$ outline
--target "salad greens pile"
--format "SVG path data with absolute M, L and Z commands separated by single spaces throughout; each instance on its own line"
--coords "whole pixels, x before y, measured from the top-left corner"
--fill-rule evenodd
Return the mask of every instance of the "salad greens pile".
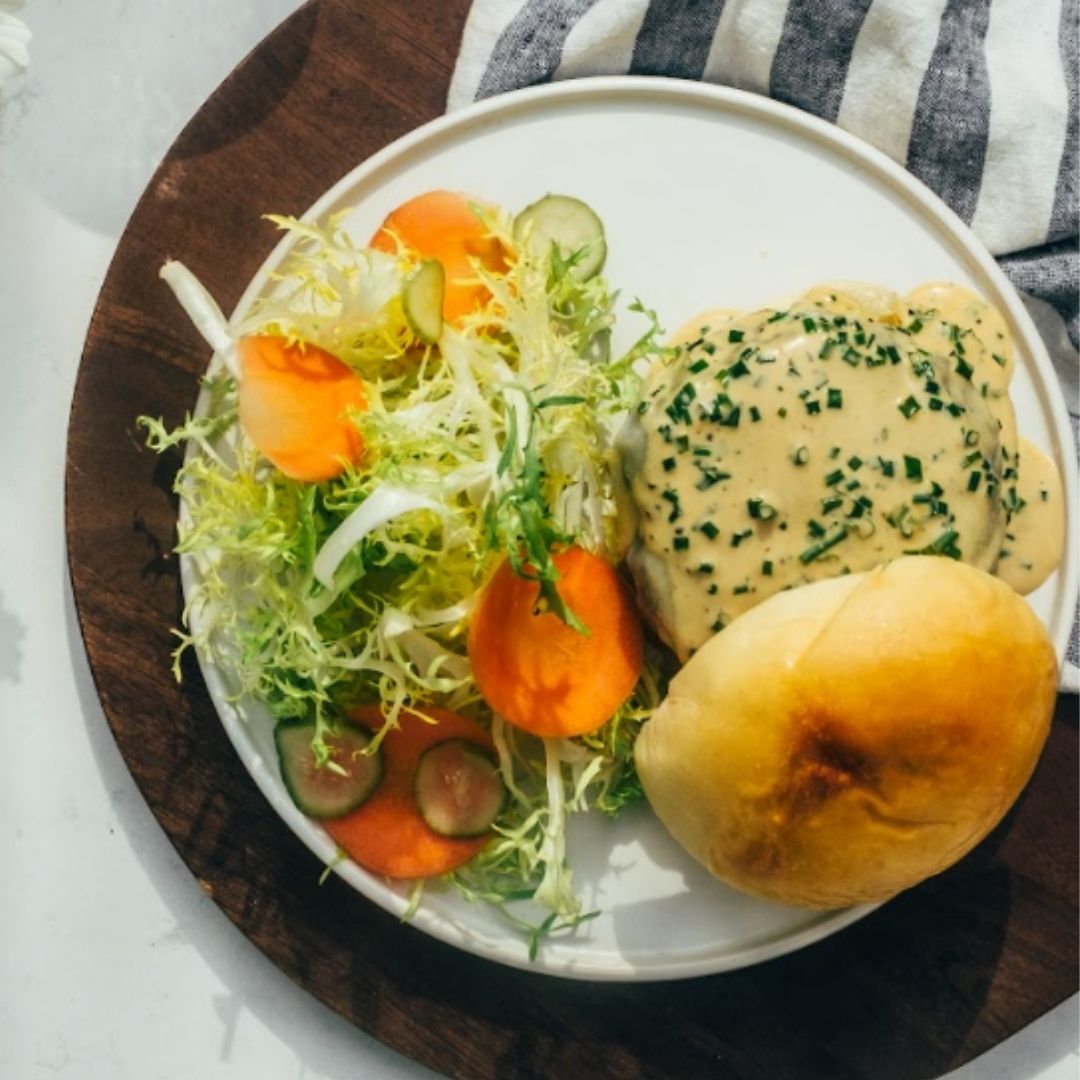
M 405 250 L 392 254 L 355 245 L 338 214 L 323 225 L 276 217 L 293 242 L 266 295 L 230 324 L 190 272 L 173 262 L 162 273 L 215 352 L 200 411 L 173 431 L 152 418 L 140 418 L 152 449 L 187 448 L 175 485 L 182 502 L 177 550 L 195 565 L 174 665 L 188 647 L 227 674 L 235 699 L 256 698 L 276 717 L 315 720 L 315 757 L 333 769 L 326 741 L 352 706 L 381 701 L 387 732 L 402 711 L 440 705 L 480 721 L 491 731 L 509 797 L 487 849 L 449 877 L 463 895 L 496 904 L 522 926 L 534 950 L 541 935 L 585 918 L 564 857 L 567 816 L 595 808 L 610 815 L 642 797 L 631 754 L 637 729 L 663 696 L 658 658 L 649 648 L 638 688 L 605 726 L 584 737 L 544 740 L 513 728 L 491 712 L 473 682 L 465 643 L 470 612 L 493 569 L 507 557 L 517 572 L 538 578 L 544 603 L 568 624 L 587 632 L 560 596 L 552 553 L 570 542 L 617 559 L 618 485 L 612 436 L 640 389 L 635 363 L 658 352 L 656 316 L 634 304 L 646 323 L 642 335 L 623 356 L 610 355 L 615 298 L 604 277 L 575 274 L 576 255 L 516 249 L 510 220 L 500 211 L 475 209 L 511 255 L 503 272 L 474 265 L 491 301 L 442 332 L 437 345 L 422 344 L 402 307 L 402 286 L 417 263 Z M 256 332 L 315 344 L 347 363 L 364 380 L 369 406 L 352 417 L 366 449 L 358 461 L 332 480 L 312 484 L 289 478 L 256 453 L 239 423 L 236 341 Z M 542 921 L 512 913 L 519 899 L 540 905 Z

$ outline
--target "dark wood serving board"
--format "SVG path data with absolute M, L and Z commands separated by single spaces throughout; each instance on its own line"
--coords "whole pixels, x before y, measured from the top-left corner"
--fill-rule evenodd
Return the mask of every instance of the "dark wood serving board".
M 442 112 L 469 0 L 415 0 L 407 5 L 365 0 L 320 0 L 301 9 L 255 50 L 202 108 L 171 149 L 133 214 L 105 281 L 82 357 L 69 428 L 66 517 L 71 578 L 87 652 L 111 731 L 149 806 L 199 882 L 247 937 L 293 979 L 361 1028 L 420 1063 L 458 1077 L 634 1077 L 909 1078 L 939 1076 L 995 1045 L 1077 990 L 1077 699 L 1060 699 L 1050 740 L 1033 782 L 1007 821 L 963 863 L 824 942 L 787 957 L 735 973 L 672 983 L 618 984 L 577 983 L 500 967 L 428 938 L 379 909 L 335 877 L 320 888 L 318 863 L 267 805 L 229 744 L 194 663 L 177 686 L 168 667 L 181 601 L 177 562 L 170 554 L 177 507 L 170 488 L 177 461 L 143 450 L 133 419 L 147 413 L 178 422 L 193 403 L 208 353 L 156 275 L 165 256 L 182 257 L 229 311 L 277 239 L 263 212 L 302 213 L 333 182 L 384 145 Z

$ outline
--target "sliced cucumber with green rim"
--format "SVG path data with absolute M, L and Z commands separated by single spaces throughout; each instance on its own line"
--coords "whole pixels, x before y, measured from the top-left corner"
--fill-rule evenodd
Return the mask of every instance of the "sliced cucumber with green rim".
M 601 270 L 606 258 L 606 244 L 602 220 L 587 204 L 573 197 L 555 194 L 548 194 L 519 213 L 515 218 L 513 230 L 515 243 L 538 255 L 547 255 L 555 243 L 561 258 L 572 261 L 571 274 L 581 280 L 589 279 Z
M 422 262 L 403 284 L 402 300 L 405 317 L 410 328 L 424 344 L 436 344 L 441 334 L 443 323 L 443 304 L 445 289 L 445 273 L 442 263 L 436 259 L 429 259 Z
M 281 720 L 275 727 L 274 735 L 283 781 L 294 802 L 303 813 L 313 818 L 326 819 L 341 817 L 362 805 L 380 784 L 383 771 L 382 752 L 366 753 L 372 737 L 369 732 L 352 724 L 342 724 L 337 735 L 327 735 L 326 742 L 331 747 L 333 767 L 317 766 L 312 744 L 316 728 L 314 721 L 297 718 Z
M 482 835 L 489 830 L 505 804 L 507 791 L 499 775 L 497 762 L 485 748 L 465 739 L 450 739 L 433 745 L 421 755 L 414 780 L 414 795 L 419 812 L 426 823 L 434 832 L 446 837 L 474 837 Z

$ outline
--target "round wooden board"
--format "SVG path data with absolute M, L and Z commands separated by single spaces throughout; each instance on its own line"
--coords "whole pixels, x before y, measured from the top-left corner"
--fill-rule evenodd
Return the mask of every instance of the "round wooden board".
M 1007 821 L 964 862 L 829 940 L 791 956 L 730 974 L 672 983 L 578 984 L 510 969 L 457 951 L 401 924 L 335 878 L 319 887 L 320 865 L 273 813 L 233 753 L 193 662 L 178 687 L 168 669 L 181 603 L 177 562 L 170 554 L 177 509 L 170 487 L 179 458 L 158 459 L 143 448 L 134 420 L 145 413 L 177 423 L 194 403 L 207 352 L 156 275 L 165 256 L 183 257 L 229 311 L 277 239 L 262 212 L 301 213 L 333 182 L 379 148 L 442 112 L 469 0 L 424 0 L 398 5 L 369 0 L 323 0 L 303 7 L 252 53 L 197 114 L 170 151 L 134 212 L 105 281 L 82 359 L 69 428 L 66 517 L 71 578 L 87 653 L 111 732 L 152 811 L 202 886 L 246 935 L 288 975 L 354 1023 L 404 1054 L 448 1075 L 473 1078 L 562 1076 L 915 1078 L 938 1076 L 992 1047 L 1077 990 L 1077 731 L 1075 698 L 1059 701 L 1053 732 L 1033 782 Z

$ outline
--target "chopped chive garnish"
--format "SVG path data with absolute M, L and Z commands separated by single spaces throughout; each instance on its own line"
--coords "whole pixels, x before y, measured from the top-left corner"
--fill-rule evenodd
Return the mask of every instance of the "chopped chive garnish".
M 727 370 L 727 374 L 729 378 L 734 379 L 748 375 L 750 370 L 744 360 L 741 357 L 736 363 L 730 366 Z
M 749 409 L 749 414 L 752 421 L 756 422 L 760 421 L 761 417 L 760 412 L 756 406 L 751 406 Z
M 747 529 L 733 534 L 731 541 L 731 546 L 736 548 L 740 545 L 742 541 L 753 535 L 752 529 Z
M 919 481 L 923 479 L 922 463 L 920 458 L 908 455 L 904 455 L 904 459 L 905 474 L 907 479 Z
M 831 487 L 841 482 L 844 478 L 844 474 L 843 470 L 838 469 L 829 473 L 824 479 L 825 486 Z
M 681 435 L 675 438 L 675 444 L 679 452 L 685 452 L 689 447 L 689 436 Z
M 821 348 L 818 355 L 818 359 L 827 359 L 837 343 L 835 339 L 831 337 L 826 339 Z
M 742 341 L 744 337 L 744 331 L 740 330 L 732 329 L 728 331 L 728 339 L 729 343 L 737 343 Z
M 672 402 L 665 411 L 674 422 L 688 423 L 691 419 L 688 406 L 696 397 L 696 391 L 692 384 L 686 383 L 678 392 Z
M 909 396 L 907 399 L 899 404 L 898 408 L 906 419 L 910 419 L 915 413 L 919 411 L 921 407 L 913 396 Z
M 893 477 L 895 472 L 894 463 L 890 460 L 879 457 L 878 460 L 882 474 L 886 477 Z
M 761 573 L 765 576 L 771 576 L 773 571 L 773 564 L 771 560 L 764 560 L 761 566 Z
M 703 466 L 696 462 L 702 475 L 700 479 L 695 486 L 699 490 L 707 490 L 717 483 L 730 478 L 730 474 L 716 469 L 709 466 Z
M 963 406 L 955 403 L 950 403 L 945 407 L 952 417 L 958 417 L 966 411 Z
M 992 358 L 998 366 L 1003 367 L 1007 366 L 1007 361 L 1005 357 L 998 354 L 992 354 Z
M 928 402 L 929 409 L 936 412 L 942 410 L 944 406 L 943 401 L 937 397 L 931 397 Z
M 716 525 L 711 521 L 703 521 L 698 527 L 701 532 L 709 539 L 712 540 L 716 538 L 720 531 Z
M 970 492 L 976 492 L 980 484 L 982 473 L 978 470 L 973 470 L 969 475 L 967 490 Z
M 863 464 L 862 459 L 854 455 L 848 459 L 847 464 L 853 471 L 857 471 Z
M 671 512 L 667 520 L 671 524 L 681 516 L 681 510 L 680 499 L 678 493 L 671 489 L 667 489 L 660 494 L 663 499 L 671 504 L 672 508 Z
M 800 466 L 806 464 L 809 459 L 809 448 L 805 445 L 799 445 L 794 450 L 790 456 L 793 463 Z
M 809 415 L 815 415 L 820 413 L 821 409 L 820 403 L 816 400 L 807 400 L 804 402 L 806 413 Z
M 842 526 L 836 533 L 803 551 L 799 557 L 801 563 L 807 564 L 815 560 L 830 549 L 845 539 L 848 534 L 847 526 Z
M 749 585 L 743 584 L 733 588 L 733 595 L 740 595 L 749 593 L 750 589 Z
M 962 551 L 956 544 L 959 534 L 957 530 L 949 529 L 931 543 L 920 549 L 905 552 L 905 554 L 913 554 L 944 555 L 956 559 L 962 558 Z
M 756 519 L 769 520 L 776 516 L 776 509 L 770 504 L 759 497 L 748 499 L 747 506 L 749 516 Z
M 689 538 L 685 536 L 676 536 L 673 541 L 673 548 L 677 551 L 689 549 Z
M 665 472 L 669 472 L 675 469 L 677 465 L 677 461 L 673 456 L 662 460 L 662 466 Z
M 741 406 L 734 404 L 726 394 L 720 394 L 714 399 L 708 414 L 708 419 L 722 426 L 738 427 L 741 413 Z
M 822 500 L 822 513 L 829 513 L 838 508 L 843 504 L 843 497 L 833 495 Z
M 827 407 L 833 409 L 840 409 L 843 405 L 843 399 L 842 390 L 835 388 L 830 388 L 827 392 Z
M 814 519 L 810 519 L 807 524 L 808 531 L 812 537 L 817 538 L 825 535 L 826 530 L 821 524 Z
M 974 372 L 974 368 L 969 363 L 962 359 L 958 359 L 957 364 L 955 369 L 960 376 L 970 381 L 971 377 Z
M 974 446 L 978 444 L 980 440 L 980 435 L 978 431 L 972 430 L 966 432 L 964 440 L 966 446 Z
M 704 562 L 698 565 L 695 572 L 703 574 L 711 574 L 714 570 L 713 564 Z
M 688 371 L 692 374 L 697 374 L 704 370 L 708 367 L 708 361 L 705 359 L 699 359 L 689 366 Z

